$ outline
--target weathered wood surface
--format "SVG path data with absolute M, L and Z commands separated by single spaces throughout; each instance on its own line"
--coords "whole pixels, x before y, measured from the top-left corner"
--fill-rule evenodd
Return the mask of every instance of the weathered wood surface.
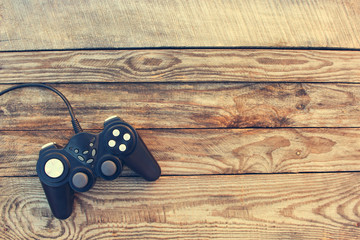
M 73 215 L 65 221 L 59 221 L 52 216 L 35 170 L 39 148 L 50 140 L 64 145 L 72 135 L 69 116 L 62 101 L 50 92 L 37 89 L 19 90 L 0 97 L 0 239 L 9 239 L 176 239 L 359 239 L 360 232 L 360 51 L 342 51 L 246 49 L 143 49 L 155 47 L 248 47 L 281 48 L 285 47 L 344 48 L 360 49 L 360 5 L 354 0 L 330 0 L 278 1 L 274 0 L 186 1 L 114 1 L 37 1 L 0 1 L 0 52 L 0 63 L 0 91 L 16 83 L 33 82 L 48 83 L 62 91 L 70 100 L 83 127 L 93 132 L 101 131 L 104 118 L 117 114 L 135 126 L 162 168 L 163 176 L 156 182 L 147 182 L 126 168 L 120 178 L 110 182 L 99 179 L 94 188 L 86 193 L 76 195 Z M 52 50 L 118 48 L 143 48 L 132 50 L 10 52 L 13 51 L 48 49 Z
M 303 239 L 358 239 L 360 232 L 360 173 L 342 173 L 330 174 L 322 173 L 320 174 L 267 175 L 213 176 L 161 177 L 158 182 L 147 182 L 139 178 L 124 178 L 109 182 L 99 180 L 89 192 L 76 195 L 73 215 L 68 220 L 60 221 L 52 216 L 38 179 L 34 177 L 24 178 L 0 178 L 1 191 L 0 200 L 1 217 L 0 222 L 0 234 L 3 239 L 40 239 L 44 238 L 57 239 L 177 239 Z
M 39 1 L 5 0 L 0 3 L 0 50 L 68 49 L 91 48 L 158 47 L 250 46 L 285 47 L 327 47 L 360 48 L 360 8 L 357 0 L 311 0 L 297 1 L 287 0 L 283 1 L 271 0 L 261 1 L 238 0 L 224 1 L 213 0 L 203 1 L 199 0 L 185 1 L 178 0 L 172 1 L 153 0 L 149 1 L 118 1 L 114 0 L 100 1 L 94 0 L 80 1 Z
M 270 83 L 255 84 L 239 83 L 165 84 L 154 84 L 150 83 L 138 84 L 113 84 L 69 84 L 53 85 L 63 93 L 71 102 L 84 129 L 100 129 L 105 118 L 112 115 L 118 115 L 138 128 L 227 128 L 250 127 L 360 127 L 360 84 L 330 84 Z M 70 125 L 68 113 L 64 104 L 59 97 L 48 91 L 41 89 L 20 89 L 2 96 L 3 103 L 0 107 L 0 129 L 5 130 L 12 130 L 69 129 Z M 9 85 L 0 85 L 0 90 L 6 89 Z
M 360 129 L 316 129 L 212 129 L 140 130 L 139 133 L 162 168 L 162 175 L 192 175 L 215 174 L 262 173 L 312 172 L 347 171 L 360 171 Z M 67 143 L 69 138 L 73 135 L 72 131 L 0 131 L 0 141 L 3 145 L 0 149 L 0 176 L 36 176 L 35 168 L 39 151 L 44 144 L 53 141 L 63 146 Z M 121 176 L 135 176 L 133 172 L 126 168 Z
M 256 82 L 349 82 L 360 83 L 360 52 L 356 51 L 274 50 L 255 49 L 248 50 L 228 49 L 190 50 L 184 49 L 180 50 L 118 50 L 96 51 L 52 51 L 30 52 L 10 52 L 0 53 L 0 83 L 46 82 L 145 82 Z

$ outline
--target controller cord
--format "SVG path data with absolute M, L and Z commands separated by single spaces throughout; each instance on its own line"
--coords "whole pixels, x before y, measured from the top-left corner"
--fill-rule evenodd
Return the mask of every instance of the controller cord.
M 60 96 L 65 103 L 71 117 L 71 121 L 73 128 L 76 134 L 77 133 L 82 132 L 82 129 L 77 119 L 76 118 L 71 105 L 67 98 L 59 91 L 58 90 L 54 88 L 44 84 L 33 83 L 29 83 L 27 84 L 23 84 L 14 86 L 4 90 L 0 92 L 0 96 L 6 93 L 19 88 L 32 87 L 41 88 L 45 88 L 54 92 L 59 96 Z

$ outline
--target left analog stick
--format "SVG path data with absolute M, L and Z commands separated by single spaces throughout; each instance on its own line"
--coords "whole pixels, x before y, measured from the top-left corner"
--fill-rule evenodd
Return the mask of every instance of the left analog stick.
M 88 184 L 89 180 L 87 174 L 86 174 L 82 172 L 79 172 L 75 174 L 74 175 L 72 178 L 72 182 L 74 186 L 80 189 L 85 187 Z

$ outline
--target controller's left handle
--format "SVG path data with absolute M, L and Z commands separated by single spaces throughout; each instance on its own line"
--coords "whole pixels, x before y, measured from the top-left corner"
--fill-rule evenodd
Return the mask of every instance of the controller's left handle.
M 68 218 L 71 214 L 73 206 L 74 192 L 70 185 L 68 181 L 68 176 L 70 169 L 70 164 L 62 149 L 59 149 L 59 146 L 53 143 L 50 143 L 43 146 L 42 150 L 40 152 L 39 159 L 37 163 L 37 172 L 44 191 L 52 212 L 55 217 L 59 219 L 64 219 Z
M 55 217 L 59 219 L 65 219 L 69 217 L 71 215 L 73 207 L 74 193 L 73 189 L 72 189 L 68 183 L 66 183 L 60 186 L 56 187 L 52 187 L 48 185 L 41 181 L 44 191 L 52 212 Z

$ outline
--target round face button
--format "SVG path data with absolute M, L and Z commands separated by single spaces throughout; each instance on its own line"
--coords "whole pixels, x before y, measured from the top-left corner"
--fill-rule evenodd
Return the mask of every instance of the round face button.
M 87 185 L 89 180 L 88 181 L 88 177 L 87 174 L 86 174 L 82 172 L 79 172 L 75 174 L 72 179 L 73 185 L 78 188 L 83 188 Z
M 124 134 L 123 139 L 126 141 L 130 140 L 131 137 L 129 133 L 125 133 L 127 134 Z
M 119 149 L 122 153 L 123 152 L 126 150 L 126 145 L 125 144 L 121 144 L 119 147 Z
M 47 161 L 44 168 L 46 175 L 47 175 L 52 178 L 57 178 L 59 177 L 63 174 L 64 170 L 64 166 L 62 162 L 58 159 L 56 159 L 54 158 Z
M 116 137 L 120 135 L 120 131 L 118 129 L 114 129 L 112 133 L 114 137 L 115 136 Z
M 110 160 L 106 160 L 108 161 L 103 162 L 101 166 L 101 172 L 106 176 L 110 176 L 114 175 L 117 169 L 117 168 L 116 164 L 112 161 Z
M 108 144 L 110 147 L 114 147 L 116 144 L 117 143 L 113 140 L 110 140 L 108 143 Z

